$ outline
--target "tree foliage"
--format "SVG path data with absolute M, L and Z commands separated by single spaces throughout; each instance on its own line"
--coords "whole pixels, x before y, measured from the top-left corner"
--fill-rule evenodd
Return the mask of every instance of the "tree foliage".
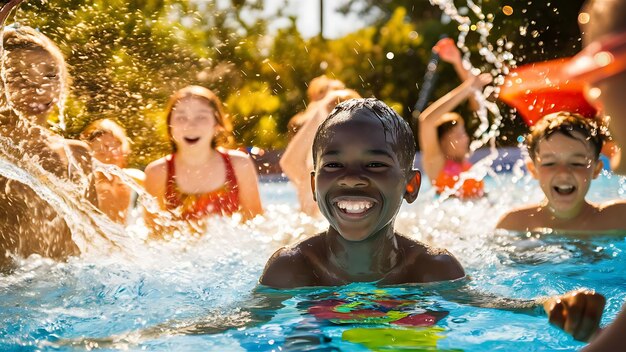
M 286 146 L 286 123 L 297 112 L 305 108 L 307 83 L 320 74 L 336 77 L 363 95 L 381 98 L 407 118 L 417 98 L 432 47 L 443 33 L 455 39 L 460 34 L 458 23 L 442 20 L 442 11 L 427 1 L 391 0 L 380 1 L 354 0 L 347 2 L 344 10 L 376 14 L 372 25 L 335 40 L 324 40 L 318 37 L 304 39 L 297 29 L 295 19 L 290 17 L 290 25 L 271 33 L 267 26 L 273 18 L 262 14 L 262 1 L 233 1 L 227 6 L 215 1 L 169 0 L 31 0 L 21 5 L 13 20 L 37 28 L 57 42 L 65 54 L 73 80 L 65 114 L 67 122 L 66 137 L 76 137 L 88 122 L 100 118 L 114 118 L 126 127 L 133 142 L 133 166 L 140 167 L 169 151 L 163 112 L 168 97 L 176 90 L 190 84 L 200 84 L 213 90 L 222 98 L 234 124 L 239 145 L 278 149 Z M 482 19 L 470 10 L 465 12 L 474 24 L 483 21 L 493 25 L 488 49 L 494 52 L 502 51 L 510 41 L 516 44 L 507 48 L 519 62 L 528 62 L 571 55 L 580 49 L 576 24 L 576 14 L 583 0 L 553 0 L 550 5 L 540 1 L 484 0 L 480 4 L 486 17 Z M 475 30 L 469 29 L 466 39 L 468 57 L 481 71 L 494 69 L 478 54 L 485 46 Z M 450 65 L 442 64 L 433 100 L 451 89 L 460 82 Z M 517 122 L 507 123 L 510 134 L 519 134 L 524 128 Z M 507 17 L 501 11 L 506 4 L 513 8 L 513 14 Z M 468 4 L 457 0 L 457 8 L 462 9 Z

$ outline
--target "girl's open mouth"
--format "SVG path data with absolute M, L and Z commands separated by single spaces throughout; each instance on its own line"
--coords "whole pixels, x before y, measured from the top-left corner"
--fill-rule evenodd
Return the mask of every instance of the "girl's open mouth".
M 189 137 L 184 137 L 185 142 L 189 144 L 194 144 L 200 140 L 200 137 L 191 138 Z

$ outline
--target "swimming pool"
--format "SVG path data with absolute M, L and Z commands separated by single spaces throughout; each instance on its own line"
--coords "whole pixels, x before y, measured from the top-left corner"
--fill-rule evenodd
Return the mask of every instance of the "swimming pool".
M 490 350 L 577 350 L 583 345 L 548 323 L 546 317 L 472 306 L 464 295 L 453 295 L 459 284 L 416 285 L 379 287 L 368 284 L 356 284 L 340 287 L 277 291 L 257 288 L 257 280 L 267 259 L 277 247 L 325 228 L 326 224 L 296 213 L 294 190 L 285 182 L 264 182 L 261 189 L 267 215 L 247 227 L 222 219 L 216 220 L 203 237 L 144 243 L 141 225 L 130 226 L 116 242 L 122 249 L 93 247 L 87 254 L 63 264 L 36 257 L 24 260 L 13 275 L 0 277 L 0 351 L 77 351 L 98 348 L 103 350 L 208 351 L 348 350 L 352 351 L 431 350 L 485 351 Z M 538 200 L 542 196 L 535 182 L 517 171 L 511 173 L 490 175 L 487 184 L 488 197 L 474 202 L 435 199 L 433 190 L 425 185 L 416 203 L 403 206 L 397 220 L 398 230 L 440 247 L 448 248 L 464 265 L 469 276 L 467 287 L 500 296 L 526 299 L 565 292 L 580 287 L 593 288 L 607 296 L 603 325 L 614 319 L 626 296 L 626 242 L 622 236 L 589 240 L 542 235 L 494 233 L 493 228 L 500 215 L 514 205 Z M 626 186 L 623 178 L 603 174 L 593 185 L 588 195 L 591 200 L 625 198 Z

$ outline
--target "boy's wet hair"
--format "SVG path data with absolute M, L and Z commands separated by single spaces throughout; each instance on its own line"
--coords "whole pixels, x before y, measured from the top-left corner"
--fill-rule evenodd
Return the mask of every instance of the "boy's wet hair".
M 527 145 L 528 153 L 531 159 L 535 160 L 538 145 L 541 140 L 547 139 L 558 132 L 572 139 L 580 140 L 580 138 L 573 133 L 578 133 L 583 136 L 584 140 L 593 148 L 594 154 L 594 159 L 598 160 L 607 132 L 607 128 L 598 123 L 594 118 L 587 118 L 579 114 L 562 111 L 546 115 L 534 125 L 530 133 L 527 138 Z
M 312 151 L 314 164 L 316 163 L 316 159 L 320 143 L 324 140 L 327 135 L 327 127 L 337 116 L 348 117 L 355 116 L 359 110 L 366 110 L 372 113 L 381 123 L 382 128 L 388 141 L 393 141 L 392 148 L 397 155 L 402 169 L 406 171 L 411 170 L 416 150 L 416 146 L 412 131 L 408 123 L 393 110 L 383 102 L 374 98 L 368 98 L 366 99 L 352 99 L 338 104 L 324 121 L 320 125 L 317 130 L 313 143 Z

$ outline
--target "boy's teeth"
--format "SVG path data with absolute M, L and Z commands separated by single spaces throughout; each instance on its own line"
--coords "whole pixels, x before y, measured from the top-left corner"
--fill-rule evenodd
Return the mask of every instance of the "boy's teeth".
M 561 194 L 568 194 L 572 193 L 575 189 L 576 188 L 572 185 L 563 185 L 559 186 L 556 186 L 554 187 L 557 192 Z
M 337 201 L 337 206 L 344 211 L 348 213 L 360 213 L 371 208 L 373 205 L 373 203 L 368 201 L 339 201 L 338 203 Z

